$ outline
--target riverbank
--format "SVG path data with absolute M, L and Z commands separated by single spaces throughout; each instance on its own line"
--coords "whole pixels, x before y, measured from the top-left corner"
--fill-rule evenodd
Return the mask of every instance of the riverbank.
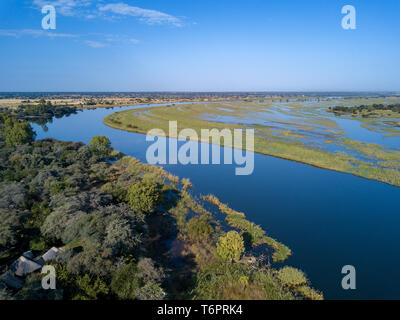
M 323 290 L 325 299 L 364 299 L 395 298 L 399 296 L 395 288 L 399 285 L 396 276 L 396 269 L 389 267 L 400 263 L 399 258 L 391 253 L 399 250 L 400 236 L 396 227 L 400 222 L 397 207 L 400 189 L 386 184 L 328 170 L 320 170 L 308 165 L 255 153 L 255 173 L 248 176 L 237 176 L 233 175 L 234 165 L 212 166 L 188 165 L 164 165 L 164 169 L 179 177 L 188 177 L 195 187 L 190 193 L 197 199 L 202 195 L 213 194 L 230 207 L 245 213 L 247 219 L 260 226 L 269 236 L 282 242 L 294 252 L 285 263 L 304 271 L 315 287 Z M 54 120 L 46 128 L 33 124 L 38 139 L 51 138 L 67 141 L 81 141 L 88 144 L 93 136 L 102 135 L 108 136 L 114 148 L 141 161 L 146 164 L 146 151 L 151 142 L 147 142 L 142 134 L 113 129 L 103 124 L 102 120 L 108 115 L 119 111 L 143 107 L 127 107 L 114 109 L 88 109 L 73 115 Z M 357 279 L 360 284 L 359 290 L 350 292 L 342 290 L 338 278 L 343 264 L 353 264 L 360 271 Z M 376 269 L 384 267 L 389 276 L 379 281 L 372 281 Z M 227 216 L 217 213 L 217 218 L 224 223 Z M 371 261 L 369 252 L 376 252 L 376 259 Z M 213 211 L 213 205 L 204 204 L 207 210 Z M 347 255 L 351 251 L 351 260 Z
M 124 155 L 112 148 L 110 140 L 104 136 L 94 136 L 87 145 L 81 142 L 68 142 L 52 139 L 35 140 L 33 129 L 22 133 L 18 124 L 30 125 L 7 114 L 0 117 L 0 159 L 3 165 L 0 171 L 0 228 L 8 231 L 0 236 L 0 278 L 0 294 L 5 297 L 30 300 L 47 299 L 83 300 L 120 299 L 124 300 L 175 299 L 264 299 L 271 300 L 304 299 L 323 300 L 323 294 L 312 288 L 309 279 L 299 269 L 287 266 L 276 268 L 269 263 L 270 258 L 275 262 L 284 262 L 291 253 L 289 248 L 269 237 L 263 229 L 212 196 L 207 198 L 237 222 L 229 221 L 230 228 L 222 227 L 216 212 L 205 209 L 205 200 L 197 199 L 187 190 L 194 187 L 188 179 L 181 179 L 159 167 L 146 164 L 132 157 Z M 62 245 L 65 256 L 56 263 L 52 257 L 48 262 L 57 270 L 57 291 L 45 291 L 38 285 L 42 279 L 32 272 L 39 269 L 35 261 L 25 261 Z M 37 269 L 17 273 L 11 262 L 18 260 L 18 264 L 29 264 Z M 257 253 L 252 250 L 264 244 L 270 248 L 262 247 Z M 21 281 L 10 281 L 16 274 Z M 291 281 L 296 274 L 296 284 Z M 168 246 L 171 241 L 178 245 Z

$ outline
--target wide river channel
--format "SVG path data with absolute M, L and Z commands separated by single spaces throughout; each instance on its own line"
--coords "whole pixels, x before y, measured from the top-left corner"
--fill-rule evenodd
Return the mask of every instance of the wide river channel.
M 165 169 L 180 177 L 188 177 L 195 187 L 194 191 L 195 195 L 212 193 L 236 210 L 244 212 L 248 219 L 262 226 L 266 233 L 292 248 L 293 254 L 285 263 L 299 268 L 305 272 L 311 281 L 313 286 L 323 292 L 326 299 L 400 299 L 400 207 L 400 188 L 346 174 L 320 169 L 307 165 L 255 153 L 254 173 L 247 176 L 235 176 L 236 165 L 164 165 Z M 146 142 L 145 135 L 117 130 L 104 125 L 102 121 L 105 116 L 120 110 L 140 108 L 145 106 L 136 106 L 107 109 L 88 109 L 69 116 L 54 120 L 45 130 L 40 126 L 33 124 L 38 139 L 49 137 L 62 140 L 88 143 L 93 136 L 104 135 L 110 139 L 114 148 L 146 163 L 146 149 L 152 142 Z M 356 270 L 356 290 L 343 290 L 341 284 L 342 276 L 341 272 L 344 265 L 353 265 Z

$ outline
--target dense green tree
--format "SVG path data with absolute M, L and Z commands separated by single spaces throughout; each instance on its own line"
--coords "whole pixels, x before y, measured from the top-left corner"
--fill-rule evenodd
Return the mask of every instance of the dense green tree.
M 138 269 L 138 276 L 145 282 L 157 282 L 161 280 L 165 277 L 165 275 L 162 269 L 155 266 L 153 260 L 149 258 L 141 258 L 138 263 L 137 265 Z
M 119 218 L 114 220 L 107 226 L 106 231 L 105 245 L 112 248 L 113 252 L 117 253 L 123 251 L 128 251 L 134 249 L 140 242 L 140 235 L 136 233 L 132 228 L 128 220 Z
M 238 232 L 234 231 L 229 231 L 225 236 L 221 236 L 217 245 L 217 255 L 224 261 L 232 261 L 230 260 L 236 261 L 240 260 L 241 256 L 244 251 L 244 244 L 242 236 Z
M 16 210 L 10 209 L 4 209 L 0 208 L 0 249 L 3 247 L 7 248 L 16 244 L 17 244 L 18 240 L 19 233 L 22 227 L 21 222 L 23 215 L 23 213 Z
M 89 147 L 91 151 L 97 155 L 104 157 L 109 157 L 112 151 L 111 144 L 110 140 L 107 137 L 103 136 L 96 136 L 91 139 L 91 140 L 89 144 Z
M 76 277 L 76 284 L 80 291 L 74 298 L 76 300 L 95 300 L 99 299 L 108 295 L 109 291 L 108 285 L 99 277 L 92 277 L 87 274 Z
M 130 263 L 132 264 L 125 265 L 118 269 L 113 276 L 111 284 L 112 291 L 121 299 L 125 300 L 132 299 L 137 299 L 137 291 L 140 286 L 140 280 L 137 274 L 138 270 L 136 264 Z
M 83 250 L 77 254 L 72 257 L 67 264 L 67 270 L 68 272 L 76 275 L 88 273 L 94 276 L 106 277 L 113 273 L 117 267 L 118 257 L 114 256 L 111 249 L 105 247 L 98 243 L 92 242 L 85 242 L 83 245 Z
M 57 239 L 61 238 L 67 226 L 68 226 L 78 219 L 86 214 L 85 212 L 80 210 L 82 207 L 75 207 L 76 203 L 70 200 L 73 199 L 66 199 L 65 205 L 58 207 L 49 214 L 46 218 L 41 228 L 42 234 L 50 238 Z
M 21 144 L 30 143 L 34 141 L 36 135 L 33 130 L 29 123 L 24 121 L 20 121 L 10 118 L 5 121 L 4 129 L 4 133 L 6 141 L 6 146 L 17 146 Z
M 190 240 L 193 241 L 197 241 L 206 240 L 210 237 L 213 232 L 213 229 L 209 222 L 209 218 L 207 215 L 203 215 L 199 217 L 194 217 L 188 221 L 186 228 L 186 233 Z
M 160 203 L 162 194 L 159 186 L 157 183 L 143 182 L 139 182 L 130 187 L 128 191 L 128 201 L 131 207 L 135 210 L 142 211 L 148 213 L 154 210 Z
M 144 286 L 139 288 L 137 292 L 137 299 L 142 300 L 162 300 L 165 296 L 166 295 L 164 291 L 159 283 L 150 282 L 145 284 L 144 285 Z
M 111 284 L 112 291 L 121 299 L 126 300 L 138 299 L 143 300 L 159 300 L 164 298 L 165 294 L 158 281 L 164 277 L 163 272 L 159 269 L 155 268 L 151 259 L 142 259 L 137 265 L 130 263 L 119 268 L 113 276 Z
M 24 208 L 26 204 L 26 190 L 21 183 L 12 182 L 10 183 L 4 183 L 0 185 L 0 208 L 10 208 L 8 207 L 17 208 Z

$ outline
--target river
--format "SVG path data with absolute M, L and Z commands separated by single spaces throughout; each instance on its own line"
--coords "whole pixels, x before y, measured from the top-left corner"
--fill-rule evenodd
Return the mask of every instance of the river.
M 212 193 L 236 210 L 245 212 L 248 219 L 262 226 L 268 235 L 289 246 L 294 253 L 285 263 L 299 268 L 305 272 L 315 288 L 323 291 L 326 299 L 400 299 L 399 287 L 400 251 L 400 188 L 346 174 L 320 169 L 307 165 L 255 153 L 254 173 L 248 176 L 238 176 L 234 175 L 236 165 L 164 165 L 166 169 L 177 176 L 189 178 L 195 187 L 195 195 Z M 102 122 L 104 117 L 123 108 L 102 109 L 104 108 L 85 110 L 76 114 L 53 120 L 45 130 L 40 126 L 33 124 L 38 139 L 50 137 L 62 140 L 89 142 L 93 136 L 104 135 L 110 139 L 114 148 L 145 162 L 146 149 L 152 142 L 145 142 L 145 135 L 117 130 L 106 126 Z M 353 265 L 356 269 L 356 290 L 343 290 L 341 286 L 342 270 L 343 265 Z M 145 106 L 137 106 L 132 108 L 140 108 Z

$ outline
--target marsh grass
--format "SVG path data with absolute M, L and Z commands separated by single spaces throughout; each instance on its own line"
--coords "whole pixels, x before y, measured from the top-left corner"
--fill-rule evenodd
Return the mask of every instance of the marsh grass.
M 299 270 L 295 268 L 287 266 L 284 267 L 277 271 L 277 277 L 282 283 L 282 284 L 290 287 L 294 287 L 298 286 L 307 284 L 307 279 L 302 271 Z
M 323 300 L 323 294 L 320 292 L 306 285 L 303 285 L 296 288 L 296 291 L 304 297 L 311 300 Z
M 208 195 L 206 196 L 202 196 L 202 199 L 207 201 L 213 204 L 219 208 L 222 213 L 226 214 L 226 220 L 229 226 L 236 229 L 240 230 L 243 238 L 248 246 L 256 247 L 260 245 L 265 244 L 274 249 L 272 256 L 274 262 L 283 262 L 291 255 L 291 251 L 288 247 L 272 238 L 267 236 L 265 231 L 258 225 L 254 223 L 247 220 L 244 213 L 236 211 L 230 208 L 225 204 L 221 203 L 221 202 L 216 196 L 212 195 Z
M 258 272 L 243 264 L 212 264 L 198 275 L 197 285 L 194 291 L 194 299 L 209 300 L 213 300 L 217 299 L 224 300 L 265 300 L 291 300 L 295 299 L 294 294 L 282 286 L 282 285 L 271 270 L 266 270 L 263 272 Z
M 305 106 L 300 103 L 285 104 L 294 110 L 288 111 L 283 110 L 279 112 L 297 116 L 300 121 L 294 122 L 279 120 L 273 120 L 276 124 L 287 126 L 287 129 L 276 130 L 269 126 L 260 124 L 246 125 L 239 123 L 230 123 L 228 117 L 226 122 L 210 121 L 204 120 L 204 114 L 214 117 L 221 116 L 235 117 L 237 119 L 245 119 L 248 115 L 263 112 L 269 112 L 271 108 L 278 109 L 271 103 L 260 104 L 241 101 L 242 102 L 216 103 L 205 103 L 156 107 L 122 111 L 107 116 L 103 121 L 106 125 L 118 129 L 146 134 L 150 130 L 154 128 L 160 128 L 168 135 L 168 125 L 170 120 L 178 121 L 178 132 L 185 128 L 193 128 L 197 134 L 197 140 L 201 141 L 201 129 L 242 129 L 251 128 L 256 130 L 254 151 L 259 153 L 308 164 L 317 167 L 351 174 L 369 179 L 377 180 L 400 187 L 400 175 L 398 163 L 399 157 L 398 153 L 391 153 L 383 150 L 377 145 L 362 146 L 358 143 L 340 140 L 338 128 L 331 120 L 322 118 L 314 108 Z M 373 156 L 377 161 L 373 162 L 360 160 L 347 153 L 336 153 L 319 149 L 308 142 L 297 141 L 305 136 L 289 128 L 294 128 L 311 134 L 315 128 L 314 125 L 323 126 L 328 139 L 324 139 L 347 147 L 349 151 L 360 153 L 362 155 Z M 217 144 L 231 147 L 222 139 Z M 356 100 L 343 101 L 345 105 L 356 102 Z M 229 109 L 233 111 L 220 110 L 221 108 Z M 375 98 L 372 102 L 381 100 Z M 319 108 L 326 103 L 320 103 Z M 242 149 L 247 149 L 245 144 Z M 209 143 L 213 141 L 203 141 Z
M 215 195 L 210 195 L 212 194 L 209 195 L 201 196 L 202 199 L 207 201 L 212 204 L 213 204 L 218 207 L 221 212 L 227 215 L 231 215 L 245 217 L 245 215 L 243 212 L 239 212 L 232 209 L 228 206 L 220 201 Z

